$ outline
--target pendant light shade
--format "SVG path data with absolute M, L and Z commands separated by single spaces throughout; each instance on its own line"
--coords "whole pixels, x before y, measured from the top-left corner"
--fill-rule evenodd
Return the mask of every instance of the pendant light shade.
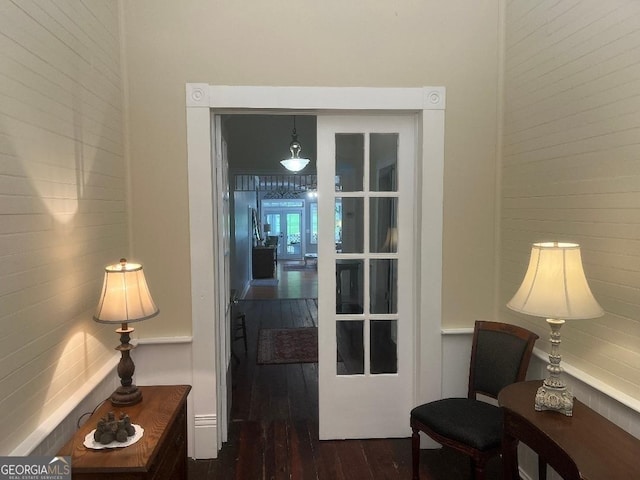
M 279 161 L 287 170 L 296 173 L 302 170 L 309 164 L 310 160 L 307 158 L 301 158 L 300 153 L 302 149 L 301 145 L 298 141 L 297 136 L 295 117 L 293 117 L 294 123 L 292 134 L 292 139 L 289 148 L 292 157 Z

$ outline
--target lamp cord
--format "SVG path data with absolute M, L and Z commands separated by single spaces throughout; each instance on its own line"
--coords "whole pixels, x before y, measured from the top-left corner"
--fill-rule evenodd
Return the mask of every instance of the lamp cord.
M 83 418 L 88 415 L 93 415 L 98 408 L 103 404 L 104 404 L 107 399 L 106 399 L 102 401 L 97 405 L 95 407 L 92 412 L 86 412 L 84 413 L 78 418 L 77 423 L 77 429 L 79 429 L 81 427 L 80 423 Z

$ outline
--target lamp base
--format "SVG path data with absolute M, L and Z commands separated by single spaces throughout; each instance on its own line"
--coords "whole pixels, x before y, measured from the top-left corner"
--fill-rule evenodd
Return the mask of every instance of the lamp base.
M 128 386 L 121 386 L 116 389 L 111 396 L 110 400 L 112 405 L 116 407 L 128 406 L 133 405 L 139 403 L 142 399 L 142 393 L 136 385 L 130 385 Z
M 538 411 L 548 410 L 555 411 L 562 413 L 566 416 L 572 416 L 573 404 L 573 397 L 572 393 L 568 391 L 566 386 L 555 386 L 547 384 L 546 379 L 542 386 L 538 388 L 535 398 L 535 410 Z

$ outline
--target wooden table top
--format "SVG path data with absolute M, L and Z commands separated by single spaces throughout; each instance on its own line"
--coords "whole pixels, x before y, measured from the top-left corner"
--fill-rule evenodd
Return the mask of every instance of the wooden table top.
M 107 400 L 100 407 L 61 450 L 58 455 L 72 457 L 72 465 L 74 472 L 109 471 L 117 472 L 121 470 L 132 471 L 146 471 L 153 462 L 159 450 L 158 446 L 163 444 L 168 431 L 167 426 L 171 424 L 181 409 L 192 386 L 186 385 L 173 385 L 169 386 L 140 386 L 143 396 L 142 402 L 128 407 L 115 407 Z M 122 448 L 95 450 L 85 447 L 83 443 L 86 435 L 96 428 L 97 420 L 107 415 L 112 410 L 118 419 L 121 412 L 128 414 L 133 424 L 140 425 L 144 430 L 144 436 L 135 444 Z
M 536 380 L 513 384 L 503 389 L 498 396 L 499 405 L 517 413 L 555 441 L 575 462 L 582 477 L 587 480 L 628 480 L 640 477 L 640 440 L 616 425 L 578 400 L 574 398 L 573 417 L 568 417 L 558 412 L 548 411 L 534 411 L 534 398 L 541 381 Z

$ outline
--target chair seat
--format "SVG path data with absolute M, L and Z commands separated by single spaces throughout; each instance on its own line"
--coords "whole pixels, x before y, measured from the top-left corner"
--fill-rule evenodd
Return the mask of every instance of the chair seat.
M 481 451 L 492 449 L 500 446 L 502 434 L 502 413 L 500 408 L 482 401 L 465 398 L 447 398 L 415 407 L 411 412 L 411 417 L 422 423 L 435 433 L 447 438 L 470 446 Z

